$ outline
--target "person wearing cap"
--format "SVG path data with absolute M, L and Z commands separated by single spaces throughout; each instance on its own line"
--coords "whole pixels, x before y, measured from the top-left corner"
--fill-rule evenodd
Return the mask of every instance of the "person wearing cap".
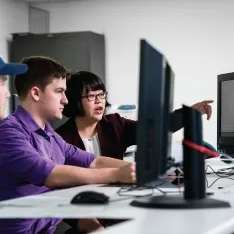
M 14 75 L 21 74 L 27 71 L 28 67 L 26 64 L 14 63 L 5 63 L 1 57 L 0 58 L 0 120 L 4 118 L 4 111 L 6 104 L 7 100 L 10 96 L 10 93 L 6 85 L 7 75 Z

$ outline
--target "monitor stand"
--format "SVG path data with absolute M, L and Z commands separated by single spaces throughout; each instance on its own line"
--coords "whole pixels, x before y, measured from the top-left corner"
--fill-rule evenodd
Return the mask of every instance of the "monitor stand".
M 184 181 L 184 193 L 176 196 L 169 193 L 169 195 L 146 197 L 139 198 L 131 202 L 131 205 L 140 207 L 151 208 L 186 209 L 219 208 L 226 208 L 231 207 L 229 203 L 225 201 L 218 200 L 207 197 L 205 181 L 205 155 L 199 151 L 191 148 L 183 143 L 183 159 Z M 201 113 L 190 107 L 183 106 L 184 139 L 198 145 L 203 145 L 202 134 L 202 126 Z
M 231 205 L 227 202 L 210 198 L 196 199 L 185 199 L 182 194 L 177 196 L 173 195 L 158 196 L 146 197 L 138 198 L 131 202 L 131 205 L 134 206 L 146 208 L 153 208 L 172 209 L 194 209 L 215 208 L 227 208 Z

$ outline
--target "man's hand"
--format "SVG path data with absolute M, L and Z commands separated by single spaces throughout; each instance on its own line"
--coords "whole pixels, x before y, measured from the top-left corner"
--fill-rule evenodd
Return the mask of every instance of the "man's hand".
M 204 101 L 196 103 L 197 104 L 192 105 L 193 108 L 196 109 L 202 113 L 202 115 L 205 114 L 207 115 L 207 120 L 209 120 L 212 114 L 212 107 L 208 104 L 215 102 L 212 100 L 204 100 Z
M 136 166 L 135 162 L 131 163 L 130 163 L 123 167 L 117 169 L 116 172 L 116 176 L 117 182 L 128 183 L 135 183 L 136 181 Z
M 91 218 L 87 219 L 88 218 L 84 219 L 79 219 L 77 224 L 77 228 L 80 234 L 81 233 L 85 233 L 100 231 L 104 230 L 104 228 L 99 222 L 96 218 Z

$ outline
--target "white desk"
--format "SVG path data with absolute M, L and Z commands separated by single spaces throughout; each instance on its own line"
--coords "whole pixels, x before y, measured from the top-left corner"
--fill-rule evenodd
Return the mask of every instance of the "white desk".
M 21 218 L 44 217 L 88 218 L 95 217 L 99 218 L 126 219 L 131 219 L 131 220 L 106 229 L 102 234 L 116 234 L 122 233 L 135 234 L 176 233 L 180 234 L 187 233 L 193 234 L 204 233 L 212 234 L 221 233 L 226 233 L 231 234 L 234 230 L 234 181 L 226 179 L 220 179 L 211 190 L 216 192 L 213 198 L 229 201 L 233 208 L 194 210 L 176 210 L 154 209 L 146 209 L 129 206 L 129 204 L 132 198 L 120 197 L 115 193 L 119 188 L 107 187 L 102 187 L 99 185 L 90 185 L 55 191 L 36 196 L 32 196 L 28 197 L 1 202 L 0 205 L 7 204 L 21 205 L 23 207 L 4 207 L 0 209 L 0 218 Z M 103 192 L 111 197 L 111 202 L 106 205 L 81 205 L 77 206 L 68 204 L 72 197 L 83 190 L 94 190 Z M 210 184 L 216 177 L 210 175 L 208 179 Z M 219 186 L 226 187 L 225 189 L 215 190 Z

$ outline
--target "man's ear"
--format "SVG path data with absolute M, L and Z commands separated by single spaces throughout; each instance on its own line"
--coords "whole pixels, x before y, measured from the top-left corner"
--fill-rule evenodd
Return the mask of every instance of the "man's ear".
M 31 96 L 34 100 L 38 102 L 40 100 L 41 92 L 41 90 L 37 87 L 35 86 L 31 88 L 30 92 Z

